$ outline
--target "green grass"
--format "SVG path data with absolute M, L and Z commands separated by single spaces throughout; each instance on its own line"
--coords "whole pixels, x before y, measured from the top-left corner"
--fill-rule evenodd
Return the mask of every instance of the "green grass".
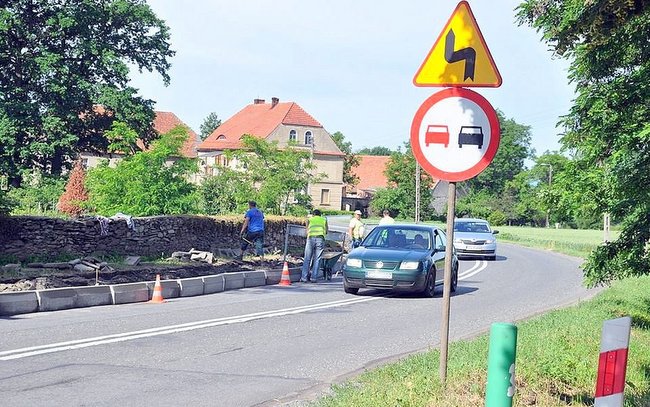
M 626 407 L 650 407 L 650 275 L 618 282 L 593 299 L 570 308 L 553 312 L 518 324 L 518 340 L 516 364 L 517 393 L 514 398 L 514 406 L 554 407 L 559 406 L 592 406 L 593 402 L 602 322 L 607 319 L 628 315 L 634 318 L 625 387 Z M 488 335 L 484 335 L 474 340 L 455 342 L 449 346 L 447 389 L 443 390 L 438 377 L 439 354 L 437 350 L 411 356 L 403 360 L 363 374 L 343 384 L 333 386 L 331 395 L 314 402 L 313 406 L 323 407 L 346 406 L 436 406 L 453 407 L 482 406 L 484 401 L 487 372 Z
M 592 250 L 603 242 L 603 232 L 598 230 L 585 230 L 523 227 L 510 226 L 493 227 L 501 232 L 497 235 L 497 240 L 510 242 L 525 246 L 544 249 L 551 250 L 578 257 L 586 258 Z M 610 231 L 610 239 L 616 239 L 619 233 L 616 231 Z

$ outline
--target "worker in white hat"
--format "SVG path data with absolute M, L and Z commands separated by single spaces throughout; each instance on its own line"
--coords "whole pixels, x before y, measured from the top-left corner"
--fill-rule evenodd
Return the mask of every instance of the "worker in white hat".
M 353 217 L 350 222 L 348 232 L 352 240 L 352 248 L 355 248 L 359 246 L 363 237 L 364 231 L 364 225 L 361 219 L 361 214 L 362 214 L 360 210 L 355 210 Z

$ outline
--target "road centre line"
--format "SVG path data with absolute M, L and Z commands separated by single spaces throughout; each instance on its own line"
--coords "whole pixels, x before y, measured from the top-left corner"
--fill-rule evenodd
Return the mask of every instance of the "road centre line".
M 0 352 L 0 361 L 11 360 L 44 354 L 108 344 L 161 335 L 184 332 L 199 329 L 233 324 L 281 316 L 298 314 L 310 311 L 332 308 L 382 299 L 386 297 L 363 297 L 329 302 L 304 306 L 283 309 L 208 320 L 143 330 L 63 342 L 11 350 Z

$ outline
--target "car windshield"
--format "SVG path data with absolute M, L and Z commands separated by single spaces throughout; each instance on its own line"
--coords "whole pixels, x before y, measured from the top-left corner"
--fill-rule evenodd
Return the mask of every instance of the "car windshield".
M 417 228 L 412 228 L 408 226 L 400 227 L 384 227 L 378 226 L 372 230 L 363 242 L 363 247 L 375 247 L 395 249 L 422 250 L 429 250 L 432 246 L 432 237 L 430 231 Z
M 480 233 L 491 233 L 489 226 L 486 222 L 456 222 L 454 225 L 454 231 L 457 232 Z

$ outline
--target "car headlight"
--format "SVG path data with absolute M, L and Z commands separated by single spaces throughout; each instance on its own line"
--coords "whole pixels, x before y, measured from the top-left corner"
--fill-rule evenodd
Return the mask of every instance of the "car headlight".
M 407 270 L 415 270 L 419 268 L 420 262 L 416 261 L 404 261 L 406 262 L 402 262 L 400 266 L 400 269 Z
M 495 242 L 494 240 L 486 240 L 485 243 L 487 244 L 491 244 Z
M 346 260 L 346 265 L 350 267 L 362 267 L 362 260 L 360 259 L 350 258 Z

